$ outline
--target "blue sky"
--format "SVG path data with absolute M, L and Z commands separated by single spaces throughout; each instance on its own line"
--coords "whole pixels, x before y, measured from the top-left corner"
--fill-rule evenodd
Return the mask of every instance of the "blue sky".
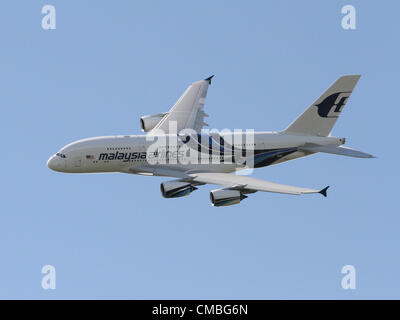
M 228 1 L 7 1 L 0 4 L 1 49 L 0 96 L 1 105 L 2 167 L 0 230 L 0 298 L 62 299 L 66 298 L 179 299 L 259 299 L 318 298 L 322 299 L 399 298 L 399 235 L 397 150 L 399 109 L 397 105 L 400 46 L 398 40 L 400 3 L 393 1 Z M 272 167 L 255 170 L 254 177 L 282 183 L 315 188 L 331 185 L 328 198 L 310 195 L 299 197 L 265 193 L 254 194 L 237 206 L 216 209 L 210 205 L 208 193 L 215 186 L 205 186 L 183 199 L 163 199 L 158 186 L 165 179 L 116 174 L 67 175 L 54 172 L 45 167 L 48 157 L 69 142 L 91 136 L 140 133 L 139 118 L 143 115 L 167 111 L 191 82 L 216 74 L 208 93 L 206 108 L 211 128 L 237 128 L 261 130 L 282 130 L 311 103 L 340 75 L 354 73 L 363 75 L 333 131 L 333 135 L 346 137 L 348 146 L 376 155 L 377 159 L 357 159 L 326 155 L 316 155 Z M 41 28 L 41 7 L 49 3 L 56 7 L 57 30 L 46 31 Z M 44 291 L 41 287 L 41 267 L 54 264 L 57 274 L 57 289 Z M 341 7 L 347 4 L 356 6 L 357 30 L 344 30 L 341 26 Z M 341 268 L 348 264 L 355 265 L 357 290 L 341 289 Z

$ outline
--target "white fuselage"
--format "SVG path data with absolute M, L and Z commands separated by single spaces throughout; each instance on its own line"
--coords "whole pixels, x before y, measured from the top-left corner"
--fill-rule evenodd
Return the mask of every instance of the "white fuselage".
M 200 141 L 202 148 L 197 162 L 181 163 L 179 157 L 181 148 L 185 145 L 188 149 L 199 150 L 199 136 L 181 137 L 175 135 L 153 136 L 154 139 L 149 139 L 150 135 L 128 135 L 97 137 L 80 140 L 67 145 L 49 159 L 47 163 L 48 167 L 56 171 L 70 173 L 90 173 L 117 172 L 156 175 L 163 175 L 159 169 L 186 171 L 192 170 L 210 172 L 233 172 L 244 168 L 243 163 L 239 163 L 232 158 L 232 143 L 226 143 L 233 140 L 234 150 L 247 149 L 245 157 L 257 159 L 254 163 L 247 161 L 246 165 L 256 168 L 279 163 L 312 154 L 313 153 L 296 149 L 307 144 L 326 145 L 340 145 L 344 144 L 344 138 L 292 135 L 273 132 L 255 132 L 251 133 L 225 134 L 211 136 L 213 142 L 209 143 L 210 135 L 201 135 Z M 165 155 L 165 163 L 161 161 L 154 163 L 149 160 L 151 147 L 157 141 L 164 140 L 177 141 L 157 149 Z M 224 157 L 229 160 L 222 161 L 220 136 L 224 142 Z M 212 151 L 208 151 L 210 146 Z

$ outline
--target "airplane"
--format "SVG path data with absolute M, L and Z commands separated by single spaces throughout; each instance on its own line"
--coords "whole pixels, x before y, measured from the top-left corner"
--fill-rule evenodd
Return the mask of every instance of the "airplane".
M 343 146 L 345 138 L 332 136 L 331 131 L 361 75 L 344 75 L 338 79 L 294 121 L 285 130 L 274 132 L 236 132 L 214 132 L 205 130 L 204 118 L 209 116 L 203 111 L 208 88 L 213 76 L 193 83 L 189 86 L 176 103 L 168 112 L 140 117 L 140 125 L 145 134 L 139 135 L 119 135 L 88 138 L 67 144 L 47 160 L 47 166 L 54 171 L 68 173 L 95 173 L 114 172 L 143 175 L 170 177 L 175 180 L 163 182 L 160 187 L 162 196 L 166 198 L 178 198 L 189 195 L 201 185 L 208 184 L 223 186 L 210 192 L 210 198 L 212 206 L 220 207 L 238 204 L 250 194 L 259 191 L 295 195 L 319 193 L 326 197 L 328 186 L 322 189 L 314 189 L 291 186 L 266 181 L 235 173 L 243 169 L 264 167 L 311 155 L 318 152 L 360 158 L 375 158 L 372 155 Z

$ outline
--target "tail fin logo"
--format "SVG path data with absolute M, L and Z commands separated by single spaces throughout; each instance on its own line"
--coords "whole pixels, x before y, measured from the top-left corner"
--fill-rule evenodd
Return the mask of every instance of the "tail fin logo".
M 347 92 L 338 92 L 330 95 L 324 99 L 321 103 L 317 104 L 316 105 L 318 109 L 318 114 L 320 117 L 327 118 L 338 118 L 351 93 L 351 91 Z

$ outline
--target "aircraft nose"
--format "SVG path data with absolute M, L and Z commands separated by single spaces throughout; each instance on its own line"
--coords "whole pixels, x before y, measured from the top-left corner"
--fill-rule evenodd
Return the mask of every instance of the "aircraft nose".
M 48 159 L 47 163 L 47 167 L 52 170 L 55 170 L 55 162 L 54 158 L 56 157 L 52 156 Z
M 50 157 L 47 162 L 47 167 L 52 170 L 57 171 L 61 171 L 65 166 L 65 161 L 64 163 L 63 159 L 60 159 L 54 155 Z

